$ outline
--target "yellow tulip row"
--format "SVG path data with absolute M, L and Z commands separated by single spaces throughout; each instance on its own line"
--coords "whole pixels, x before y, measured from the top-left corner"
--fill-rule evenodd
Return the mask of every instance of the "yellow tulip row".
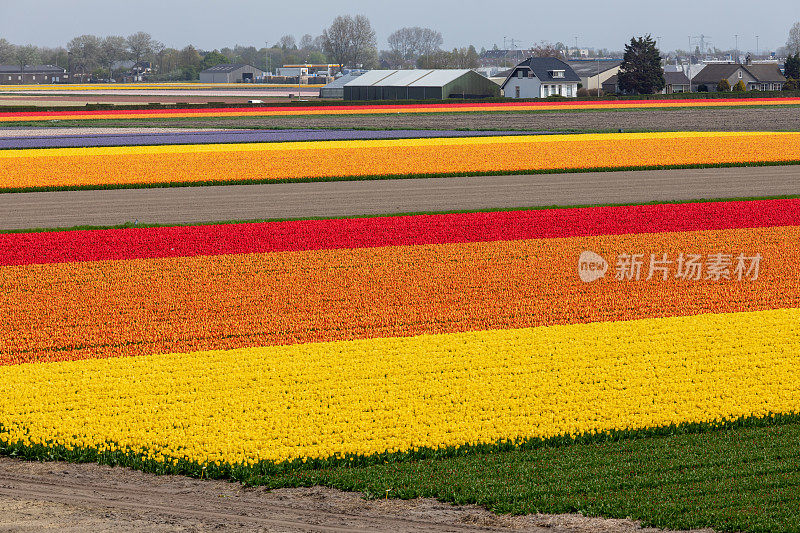
M 459 333 L 107 359 L 0 366 L 0 410 L 3 427 L 0 442 L 131 451 L 163 463 L 184 460 L 207 464 L 243 464 L 337 457 L 347 454 L 366 455 L 434 448 L 652 428 L 691 422 L 703 423 L 800 411 L 800 308 L 720 314 Z

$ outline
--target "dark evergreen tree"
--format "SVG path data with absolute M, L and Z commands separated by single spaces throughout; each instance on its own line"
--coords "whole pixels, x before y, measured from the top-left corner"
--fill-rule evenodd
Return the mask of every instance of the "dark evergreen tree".
M 652 36 L 648 35 L 644 37 L 634 38 L 626 45 L 623 61 L 618 76 L 619 87 L 624 92 L 636 94 L 651 94 L 661 91 L 665 86 L 664 73 L 661 63 L 661 55 Z
M 785 77 L 789 79 L 800 79 L 800 53 L 796 53 L 796 54 L 788 56 L 785 62 Z

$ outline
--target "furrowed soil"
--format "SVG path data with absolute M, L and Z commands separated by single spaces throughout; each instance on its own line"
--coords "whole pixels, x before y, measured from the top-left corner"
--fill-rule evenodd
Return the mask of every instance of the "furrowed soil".
M 175 476 L 156 476 L 126 469 L 89 464 L 27 462 L 0 457 L 0 530 L 5 531 L 113 531 L 117 532 L 230 531 L 317 531 L 340 532 L 371 531 L 418 532 L 526 531 L 539 533 L 584 532 L 654 532 L 662 530 L 642 529 L 635 521 L 592 518 L 575 515 L 533 515 L 518 517 L 496 515 L 476 506 L 456 506 L 430 499 L 408 500 L 366 500 L 361 495 L 320 487 L 285 489 L 270 491 L 217 480 L 201 480 Z
M 514 113 L 510 112 L 484 113 L 389 114 L 375 115 L 339 115 L 319 116 L 187 119 L 112 120 L 91 123 L 97 125 L 132 127 L 240 128 L 281 128 L 300 129 L 304 128 L 341 129 L 361 128 L 374 129 L 434 129 L 570 131 L 800 131 L 800 107 L 781 106 L 777 107 L 646 109 Z M 80 125 L 80 121 L 51 121 L 38 126 L 73 124 Z

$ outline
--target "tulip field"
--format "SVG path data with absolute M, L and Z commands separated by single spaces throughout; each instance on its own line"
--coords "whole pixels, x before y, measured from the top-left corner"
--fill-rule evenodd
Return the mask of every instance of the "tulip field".
M 666 132 L 569 135 L 510 135 L 344 140 L 207 144 L 172 144 L 141 146 L 96 146 L 64 148 L 21 148 L 0 150 L 0 190 L 8 192 L 44 190 L 275 182 L 507 174 L 620 169 L 677 168 L 735 165 L 793 164 L 800 162 L 800 132 Z
M 46 111 L 16 112 L 0 112 L 0 123 L 35 122 L 58 120 L 115 120 L 153 118 L 203 118 L 338 115 L 363 115 L 452 113 L 525 112 L 572 110 L 696 108 L 758 106 L 799 106 L 799 98 L 714 98 L 708 99 L 610 100 L 588 101 L 581 100 L 517 102 L 455 103 L 351 105 L 319 105 L 200 108 L 176 109 L 137 109 Z
M 3 234 L 0 279 L 0 445 L 23 454 L 45 449 L 63 456 L 112 457 L 165 472 L 189 473 L 202 466 L 211 475 L 256 475 L 304 465 L 366 464 L 389 457 L 421 457 L 473 447 L 513 446 L 694 425 L 716 425 L 796 414 L 800 405 L 800 280 L 795 271 L 800 258 L 800 200 L 775 200 L 456 214 L 184 227 Z M 654 276 L 615 276 L 613 258 L 635 253 L 645 257 L 703 257 L 707 271 L 681 278 L 678 264 Z M 578 277 L 579 258 L 588 249 L 610 260 L 611 272 L 591 284 Z M 760 269 L 739 270 L 737 260 L 760 258 Z M 710 267 L 717 255 L 727 257 L 727 270 Z

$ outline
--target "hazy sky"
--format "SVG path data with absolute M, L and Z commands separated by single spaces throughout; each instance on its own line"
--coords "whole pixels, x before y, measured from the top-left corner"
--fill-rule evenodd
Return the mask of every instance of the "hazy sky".
M 518 39 L 520 49 L 542 40 L 574 45 L 576 35 L 580 47 L 620 49 L 631 36 L 648 33 L 661 37 L 661 47 L 666 50 L 688 47 L 688 35 L 708 35 L 713 45 L 723 49 L 733 48 L 737 32 L 741 51 L 755 50 L 758 34 L 760 50 L 773 49 L 784 44 L 791 24 L 800 20 L 800 0 L 774 0 L 767 2 L 672 0 L 658 2 L 645 0 L 616 2 L 593 0 L 539 1 L 431 0 L 306 0 L 302 1 L 240 0 L 0 0 L 0 36 L 16 44 L 63 45 L 74 36 L 86 33 L 100 35 L 117 34 L 126 35 L 143 29 L 168 46 L 179 47 L 191 43 L 202 49 L 220 48 L 237 44 L 263 46 L 266 40 L 272 45 L 283 34 L 293 34 L 298 38 L 306 33 L 317 35 L 339 14 L 363 14 L 369 17 L 377 33 L 379 48 L 387 48 L 386 38 L 394 30 L 404 26 L 427 26 L 442 32 L 446 48 L 475 44 L 477 48 L 503 45 L 503 37 Z

